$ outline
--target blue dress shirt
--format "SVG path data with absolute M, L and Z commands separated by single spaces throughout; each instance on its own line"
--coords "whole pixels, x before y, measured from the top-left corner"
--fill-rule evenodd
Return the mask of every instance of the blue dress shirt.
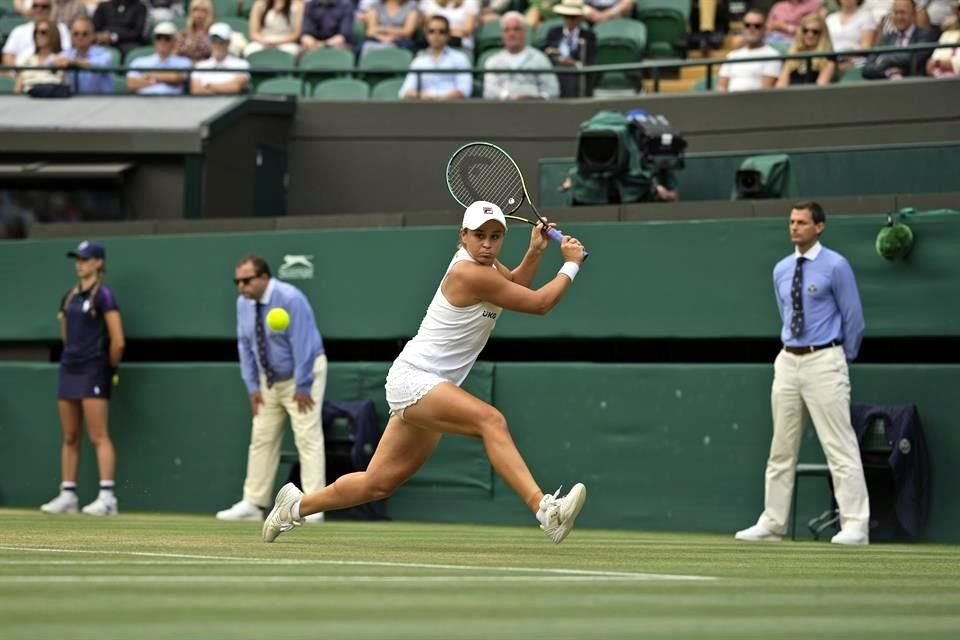
M 128 77 L 138 77 L 144 74 L 135 69 L 158 69 L 163 70 L 186 71 L 191 68 L 192 62 L 188 58 L 176 55 L 170 55 L 166 59 L 162 59 L 155 53 L 150 55 L 135 59 L 129 65 Z M 179 95 L 184 93 L 184 86 L 173 86 L 163 83 L 159 83 L 141 88 L 137 93 L 143 95 Z
M 113 94 L 113 79 L 111 73 L 97 73 L 89 71 L 69 70 L 67 75 L 72 91 L 76 94 Z M 88 50 L 86 56 L 82 56 L 93 67 L 111 67 L 113 62 L 110 52 L 104 48 L 93 44 Z M 71 59 L 77 59 L 81 57 L 75 49 L 71 48 L 64 51 L 63 55 Z
M 272 278 L 260 301 L 262 305 L 259 321 L 264 323 L 267 360 L 278 381 L 295 378 L 296 392 L 309 394 L 314 380 L 313 369 L 315 359 L 324 353 L 324 348 L 310 304 L 302 292 L 292 285 Z M 241 366 L 241 374 L 250 395 L 260 390 L 259 375 L 262 367 L 257 356 L 256 331 L 256 301 L 239 296 L 237 300 L 237 322 L 238 350 Z M 266 316 L 270 309 L 279 307 L 286 310 L 290 317 L 289 327 L 282 331 L 275 331 L 266 326 Z
M 421 74 L 420 91 L 430 97 L 446 95 L 457 89 L 466 99 L 471 96 L 473 85 L 472 75 L 468 72 L 459 74 L 451 73 Z M 418 70 L 435 69 L 471 69 L 471 64 L 464 53 L 445 47 L 439 59 L 435 59 L 429 49 L 422 51 L 412 62 L 409 68 Z M 399 92 L 399 97 L 403 98 L 408 91 L 413 91 L 417 89 L 417 73 L 408 73 Z
M 791 286 L 797 259 L 801 254 L 797 251 L 778 262 L 773 271 L 774 289 L 782 322 L 781 341 L 786 346 L 796 347 L 824 345 L 833 341 L 842 342 L 847 361 L 853 361 L 857 356 L 861 343 L 865 326 L 862 307 L 853 271 L 846 259 L 838 253 L 824 247 L 818 242 L 802 256 L 808 260 L 803 264 L 803 282 L 802 293 L 804 320 L 803 332 L 797 337 L 793 337 L 790 328 L 792 313 Z

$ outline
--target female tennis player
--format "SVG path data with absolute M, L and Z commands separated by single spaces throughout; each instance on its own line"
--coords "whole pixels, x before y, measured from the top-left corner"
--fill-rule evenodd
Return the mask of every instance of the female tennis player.
M 367 471 L 345 474 L 329 486 L 305 495 L 291 483 L 280 490 L 262 531 L 264 542 L 270 542 L 302 521 L 305 516 L 385 499 L 417 472 L 434 451 L 442 435 L 448 433 L 480 438 L 493 468 L 535 514 L 542 530 L 557 544 L 568 535 L 586 499 L 585 485 L 575 484 L 565 497 L 542 493 L 511 438 L 504 416 L 495 408 L 460 388 L 488 339 L 502 309 L 544 315 L 559 302 L 579 271 L 585 249 L 577 239 L 565 235 L 560 247 L 565 262 L 554 279 L 535 291 L 530 288 L 542 255 L 549 243 L 540 223 L 531 232 L 530 245 L 521 263 L 511 271 L 498 260 L 506 232 L 505 216 L 497 205 L 479 200 L 465 209 L 460 232 L 460 246 L 450 263 L 415 337 L 407 343 L 388 373 L 385 386 L 390 418 Z
M 60 493 L 49 502 L 41 506 L 42 511 L 52 514 L 74 514 L 79 510 L 76 483 L 80 451 L 81 422 L 85 420 L 88 436 L 95 449 L 100 475 L 98 498 L 83 508 L 83 513 L 98 516 L 118 515 L 118 506 L 114 492 L 115 450 L 108 432 L 108 406 L 115 371 L 121 359 L 125 343 L 119 308 L 111 290 L 103 282 L 106 249 L 98 243 L 85 241 L 67 255 L 75 260 L 77 283 L 62 298 L 59 314 L 63 347 L 59 371 L 58 408 L 62 430 L 61 465 L 62 480 Z

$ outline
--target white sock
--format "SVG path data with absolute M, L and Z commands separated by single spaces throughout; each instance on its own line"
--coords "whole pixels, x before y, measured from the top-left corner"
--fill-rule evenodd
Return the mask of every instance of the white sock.
M 298 499 L 291 507 L 291 515 L 292 519 L 296 521 L 301 520 L 300 512 L 300 508 L 301 500 Z
M 61 492 L 70 492 L 76 495 L 76 484 L 77 483 L 73 482 L 66 481 L 61 483 L 61 487 L 60 485 Z

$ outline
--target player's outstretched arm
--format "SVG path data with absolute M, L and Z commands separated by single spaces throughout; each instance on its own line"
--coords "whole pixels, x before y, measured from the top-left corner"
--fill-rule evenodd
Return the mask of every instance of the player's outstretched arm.
M 478 264 L 463 262 L 455 266 L 448 275 L 450 288 L 473 299 L 481 300 L 512 311 L 541 315 L 545 314 L 555 307 L 571 284 L 583 261 L 584 247 L 576 238 L 565 236 L 560 249 L 566 261 L 557 276 L 540 288 L 534 290 L 510 280 L 493 270 Z

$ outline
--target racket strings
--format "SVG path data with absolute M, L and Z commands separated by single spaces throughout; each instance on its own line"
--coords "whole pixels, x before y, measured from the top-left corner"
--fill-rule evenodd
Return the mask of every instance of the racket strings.
M 504 152 L 490 145 L 479 144 L 466 146 L 450 161 L 447 178 L 449 186 L 454 196 L 465 206 L 476 200 L 484 200 L 496 204 L 506 213 L 516 211 L 523 202 L 523 191 L 522 178 L 514 163 Z

